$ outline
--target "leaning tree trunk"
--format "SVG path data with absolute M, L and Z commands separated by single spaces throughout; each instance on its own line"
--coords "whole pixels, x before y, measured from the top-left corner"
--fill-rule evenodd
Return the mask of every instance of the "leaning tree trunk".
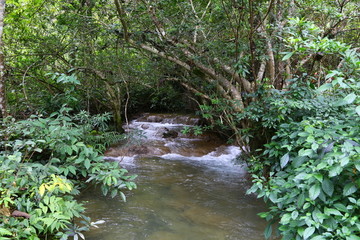
M 4 22 L 5 8 L 5 0 L 0 0 L 0 110 L 2 118 L 7 116 L 6 106 L 5 95 L 5 85 L 4 72 L 5 70 L 4 63 L 3 43 L 2 39 Z

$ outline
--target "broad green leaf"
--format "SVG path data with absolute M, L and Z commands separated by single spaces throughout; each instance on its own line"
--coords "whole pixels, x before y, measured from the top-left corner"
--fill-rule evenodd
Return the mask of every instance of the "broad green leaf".
M 332 208 L 329 208 L 325 207 L 324 209 L 324 213 L 328 215 L 332 215 L 341 216 L 343 215 L 337 210 Z
M 350 237 L 346 237 L 346 240 L 360 240 L 360 236 L 352 235 L 348 236 Z
M 298 210 L 297 212 L 296 210 L 292 212 L 291 216 L 294 221 L 298 216 L 299 215 Z
M 12 233 L 6 229 L 4 228 L 0 228 L 0 236 L 8 236 L 6 235 L 11 236 L 12 236 Z
M 313 152 L 313 150 L 311 149 L 305 149 L 307 150 L 301 149 L 298 154 L 300 155 L 298 156 L 310 156 Z
M 318 150 L 319 146 L 320 145 L 315 142 L 313 142 L 311 146 L 311 149 L 315 152 Z
M 343 157 L 340 161 L 340 166 L 344 167 L 345 166 L 349 163 L 350 160 L 349 157 Z
M 358 171 L 360 171 L 360 163 L 356 163 L 355 166 Z
M 282 61 L 284 61 L 290 58 L 294 53 L 295 52 L 290 52 L 286 54 L 282 59 Z
M 120 191 L 120 195 L 123 201 L 126 202 L 126 197 L 124 193 Z
M 342 73 L 338 71 L 334 70 L 331 70 L 333 71 L 329 71 L 331 72 L 325 76 L 327 77 L 324 78 L 328 79 L 334 77 L 336 75 L 342 75 Z
M 316 236 L 310 239 L 313 240 L 326 240 L 326 237 L 319 235 L 317 236 Z
M 295 176 L 294 180 L 304 180 L 305 178 L 308 174 L 303 172 L 301 173 L 299 173 L 299 174 Z
M 323 180 L 323 176 L 321 173 L 317 173 L 312 175 L 320 182 L 324 181 Z
M 84 166 L 87 168 L 85 169 L 89 169 L 91 165 L 89 158 L 88 160 L 87 158 L 84 162 Z
M 360 106 L 357 106 L 355 109 L 356 113 L 360 116 Z
M 113 189 L 115 190 L 112 190 L 111 195 L 112 199 L 113 198 L 117 195 L 117 189 Z
M 312 126 L 305 126 L 304 131 L 305 129 L 305 132 L 312 134 L 314 133 L 315 128 Z M 309 137 L 311 136 L 313 135 L 309 135 Z
M 338 175 L 342 172 L 343 168 L 342 167 L 338 165 L 339 166 L 332 167 L 329 172 L 329 176 L 332 177 L 334 177 Z
M 334 203 L 334 207 L 340 211 L 344 212 L 348 212 L 348 210 L 345 205 L 344 205 L 340 203 L 336 203 L 335 205 Z
M 343 100 L 348 104 L 351 104 L 356 98 L 357 96 L 353 93 L 348 94 Z
M 322 183 L 322 188 L 325 193 L 329 196 L 331 197 L 332 196 L 334 191 L 334 187 L 333 183 L 330 179 L 326 178 L 325 178 Z
M 288 224 L 289 223 L 291 219 L 291 215 L 288 213 L 287 213 L 283 215 L 280 221 L 281 224 Z
M 321 85 L 317 90 L 318 92 L 322 92 L 327 90 L 331 88 L 332 88 L 332 84 L 328 83 Z
M 349 184 L 345 185 L 343 192 L 343 195 L 346 196 L 350 195 L 356 192 L 357 190 L 357 188 L 355 184 L 353 183 L 347 183 Z
M 295 157 L 293 160 L 292 158 L 292 163 L 293 167 L 297 168 L 298 167 L 302 165 L 305 161 L 307 158 L 308 157 L 302 157 L 299 156 Z
M 320 184 L 316 184 L 312 186 L 309 190 L 309 196 L 311 200 L 315 200 L 320 194 L 321 190 Z
M 307 228 L 306 228 L 303 234 L 303 238 L 306 239 L 307 239 L 312 236 L 315 231 L 315 227 L 309 227 Z
M 353 93 L 352 93 L 350 94 L 349 94 L 344 98 L 334 103 L 334 106 L 343 106 L 349 104 L 350 104 L 355 100 L 357 96 Z
M 269 239 L 271 237 L 272 233 L 272 223 L 269 223 L 266 227 L 264 233 L 265 239 Z
M 303 193 L 301 193 L 298 198 L 297 203 L 298 208 L 300 208 L 304 205 L 305 201 L 305 194 Z
M 290 159 L 289 154 L 290 153 L 286 153 L 280 160 L 280 164 L 281 168 L 284 168 L 288 163 Z

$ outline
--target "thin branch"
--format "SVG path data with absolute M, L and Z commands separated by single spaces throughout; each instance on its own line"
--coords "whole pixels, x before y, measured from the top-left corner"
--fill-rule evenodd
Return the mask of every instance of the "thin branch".
M 124 33 L 124 38 L 126 42 L 129 42 L 128 25 L 128 24 L 125 20 L 126 14 L 120 1 L 118 0 L 114 0 L 115 5 L 117 10 L 119 19 L 123 27 Z
M 31 64 L 25 71 L 23 75 L 22 82 L 22 87 L 24 95 L 25 100 L 28 101 L 28 99 L 25 86 L 25 78 L 27 74 L 31 67 L 35 65 L 37 63 L 35 62 Z
M 262 26 L 270 12 L 272 8 L 274 1 L 275 0 L 271 0 L 268 7 L 267 11 L 265 15 L 258 25 L 257 25 L 255 29 L 257 29 L 261 26 Z

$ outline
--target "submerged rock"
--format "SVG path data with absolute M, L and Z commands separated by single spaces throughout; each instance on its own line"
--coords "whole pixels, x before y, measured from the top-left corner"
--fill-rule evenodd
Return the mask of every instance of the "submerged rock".
M 166 128 L 165 127 L 165 132 L 163 134 L 163 138 L 174 138 L 178 137 L 178 132 L 174 130 L 170 130 Z
M 147 119 L 148 122 L 162 122 L 163 118 L 161 116 L 155 115 L 150 115 L 152 116 L 148 116 Z

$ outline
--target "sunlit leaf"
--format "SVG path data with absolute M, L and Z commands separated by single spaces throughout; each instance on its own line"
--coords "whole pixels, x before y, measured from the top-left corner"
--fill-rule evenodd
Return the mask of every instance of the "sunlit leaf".
M 316 184 L 312 186 L 309 190 L 309 196 L 311 200 L 315 200 L 320 194 L 321 190 L 321 188 L 319 184 Z
M 282 59 L 282 61 L 284 61 L 290 58 L 294 53 L 295 52 L 290 52 L 286 54 Z
M 357 106 L 355 109 L 356 113 L 360 116 L 360 106 Z
M 305 229 L 303 234 L 303 238 L 306 239 L 307 239 L 312 236 L 315 231 L 315 227 L 309 227 Z
M 281 168 L 284 168 L 288 163 L 290 159 L 289 154 L 290 153 L 286 153 L 280 160 L 280 164 Z
M 356 192 L 357 190 L 357 188 L 355 184 L 353 183 L 349 183 L 346 185 L 345 186 L 343 190 L 343 195 L 346 196 L 350 195 Z

